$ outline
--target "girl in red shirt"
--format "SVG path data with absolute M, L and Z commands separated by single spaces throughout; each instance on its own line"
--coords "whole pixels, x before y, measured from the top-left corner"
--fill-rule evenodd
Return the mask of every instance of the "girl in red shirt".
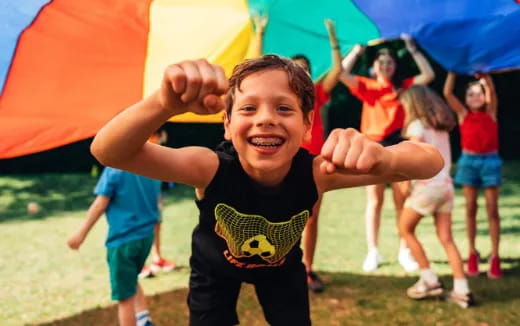
M 490 259 L 490 268 L 487 275 L 491 278 L 499 278 L 502 274 L 499 255 L 500 222 L 498 210 L 499 187 L 501 183 L 501 173 L 502 161 L 498 154 L 498 127 L 496 115 L 497 109 L 497 98 L 492 80 L 489 75 L 485 75 L 477 81 L 471 83 L 467 86 L 464 105 L 453 93 L 455 78 L 455 74 L 449 72 L 444 87 L 444 95 L 448 103 L 457 114 L 460 127 L 462 150 L 462 154 L 457 164 L 457 172 L 455 178 L 455 182 L 462 185 L 466 203 L 466 220 L 469 245 L 469 255 L 467 269 L 468 275 L 479 275 L 479 254 L 475 247 L 477 202 L 478 189 L 483 187 L 486 203 L 492 247 Z

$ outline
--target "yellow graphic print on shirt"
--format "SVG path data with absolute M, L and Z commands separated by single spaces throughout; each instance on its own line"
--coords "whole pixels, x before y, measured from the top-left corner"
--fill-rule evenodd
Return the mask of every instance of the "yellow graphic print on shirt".
M 285 257 L 298 241 L 302 233 L 306 223 L 310 215 L 309 211 L 305 210 L 298 214 L 291 217 L 288 221 L 275 223 L 268 221 L 264 216 L 243 214 L 231 207 L 225 204 L 218 204 L 215 208 L 215 215 L 216 221 L 215 232 L 225 240 L 232 255 L 237 258 L 250 257 L 257 255 L 270 264 L 275 263 Z

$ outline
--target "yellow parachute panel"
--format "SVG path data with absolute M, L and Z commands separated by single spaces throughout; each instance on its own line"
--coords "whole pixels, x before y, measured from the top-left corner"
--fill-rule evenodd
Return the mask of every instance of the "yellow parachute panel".
M 242 0 L 224 0 L 214 1 L 206 0 L 192 1 L 170 0 L 157 0 L 151 3 L 150 14 L 150 25 L 144 74 L 143 97 L 156 90 L 160 84 L 164 69 L 167 65 L 190 58 L 207 58 L 210 62 L 222 65 L 229 76 L 234 66 L 245 58 L 253 33 L 251 22 L 246 2 Z M 222 122 L 222 114 L 202 116 L 189 113 L 170 119 L 176 122 Z

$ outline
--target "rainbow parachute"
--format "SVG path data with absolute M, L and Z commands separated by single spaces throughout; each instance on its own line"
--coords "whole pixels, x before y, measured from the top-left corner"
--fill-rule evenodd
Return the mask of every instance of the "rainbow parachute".
M 324 19 L 329 18 L 335 21 L 342 52 L 346 53 L 355 43 L 366 43 L 372 40 L 397 38 L 402 33 L 411 34 L 424 49 L 445 68 L 462 73 L 484 72 L 520 67 L 520 6 L 513 0 L 414 0 L 249 0 L 1 0 L 0 12 L 0 158 L 8 158 L 41 151 L 93 136 L 102 125 L 120 110 L 137 101 L 158 86 L 164 66 L 183 59 L 204 57 L 225 67 L 227 72 L 246 55 L 253 36 L 250 13 L 269 14 L 263 52 L 289 56 L 302 52 L 311 58 L 314 77 L 322 75 L 330 64 L 330 53 Z M 202 117 L 184 114 L 175 121 L 220 122 L 220 116 Z

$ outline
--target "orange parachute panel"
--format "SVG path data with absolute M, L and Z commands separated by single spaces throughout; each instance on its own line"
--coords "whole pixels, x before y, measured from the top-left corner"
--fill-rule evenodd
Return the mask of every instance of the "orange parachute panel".
M 93 136 L 101 126 L 115 114 L 114 108 L 122 109 L 139 100 L 142 96 L 144 66 L 149 25 L 148 14 L 151 0 L 100 0 L 80 1 L 54 0 L 44 7 L 32 24 L 21 34 L 0 101 L 0 158 L 7 158 L 42 151 Z

